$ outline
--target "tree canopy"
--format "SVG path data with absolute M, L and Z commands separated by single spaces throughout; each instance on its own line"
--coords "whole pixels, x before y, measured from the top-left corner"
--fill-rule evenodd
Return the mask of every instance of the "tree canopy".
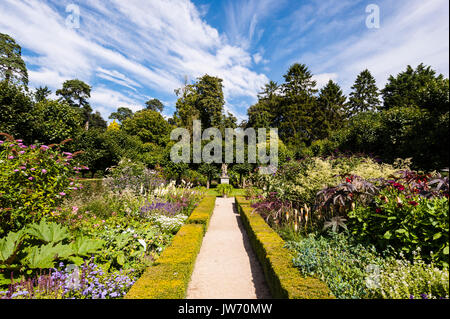
M 13 38 L 6 34 L 0 33 L 0 75 L 7 81 L 20 82 L 24 84 L 25 86 L 28 85 L 28 74 L 27 70 L 26 65 L 21 56 L 21 46 L 15 42 Z
M 361 112 L 365 112 L 378 109 L 381 103 L 379 99 L 379 95 L 380 95 L 375 79 L 372 75 L 369 70 L 366 69 L 358 75 L 354 84 L 351 88 L 353 90 L 350 94 L 348 105 L 348 111 L 350 115 L 354 115 Z

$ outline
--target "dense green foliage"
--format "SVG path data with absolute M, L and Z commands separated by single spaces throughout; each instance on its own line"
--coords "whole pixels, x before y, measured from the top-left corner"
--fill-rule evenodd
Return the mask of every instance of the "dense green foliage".
M 295 265 L 304 275 L 317 276 L 326 282 L 330 289 L 337 298 L 353 299 L 358 298 L 417 299 L 448 298 L 449 294 L 449 284 L 448 269 L 440 270 L 432 264 L 425 264 L 419 257 L 411 262 L 400 257 L 394 258 L 387 251 L 384 255 L 376 252 L 374 248 L 367 247 L 353 242 L 342 234 L 333 234 L 329 237 L 317 237 L 312 235 L 300 241 L 289 241 L 288 246 L 297 254 L 293 260 Z
M 377 88 L 375 79 L 374 79 L 369 70 L 366 69 L 358 75 L 354 85 L 352 87 L 352 91 L 350 94 L 348 106 L 348 111 L 350 115 L 358 114 L 358 113 L 370 111 L 377 110 L 381 103 L 378 97 L 380 95 Z

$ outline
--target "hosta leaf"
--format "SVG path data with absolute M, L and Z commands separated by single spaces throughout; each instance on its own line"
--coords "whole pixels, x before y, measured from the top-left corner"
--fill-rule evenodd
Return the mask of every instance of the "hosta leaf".
M 19 247 L 24 235 L 24 231 L 20 231 L 18 232 L 9 232 L 7 236 L 1 239 L 0 240 L 0 263 L 5 263 L 14 256 L 14 255 L 17 251 Z
M 32 224 L 28 226 L 27 231 L 28 234 L 45 243 L 57 243 L 62 241 L 65 239 L 69 238 L 70 235 L 67 227 L 61 225 L 53 222 L 49 223 L 41 220 L 40 224 Z

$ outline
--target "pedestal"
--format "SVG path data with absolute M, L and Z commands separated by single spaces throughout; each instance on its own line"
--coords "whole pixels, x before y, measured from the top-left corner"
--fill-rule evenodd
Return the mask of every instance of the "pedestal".
M 220 181 L 221 184 L 229 184 L 229 177 L 227 176 L 221 176 Z

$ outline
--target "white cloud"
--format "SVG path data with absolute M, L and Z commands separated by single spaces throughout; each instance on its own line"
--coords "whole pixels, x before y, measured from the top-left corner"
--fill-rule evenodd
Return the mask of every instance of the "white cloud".
M 111 112 L 119 107 L 127 107 L 134 111 L 142 109 L 142 105 L 137 100 L 132 98 L 117 91 L 112 90 L 105 87 L 99 86 L 101 87 L 94 87 L 92 91 L 90 100 L 91 104 L 96 105 L 96 110 L 100 111 L 106 120 Z
M 317 83 L 317 86 L 315 86 L 319 89 L 326 85 L 329 81 L 330 80 L 332 80 L 336 82 L 336 80 L 338 77 L 339 76 L 335 73 L 321 73 L 323 74 L 318 74 L 313 76 L 313 81 L 314 79 Z
M 88 0 L 80 4 L 81 18 L 80 29 L 70 29 L 65 26 L 65 3 L 57 2 L 1 0 L 0 5 L 0 29 L 14 37 L 22 47 L 33 52 L 33 56 L 26 57 L 30 70 L 30 85 L 45 84 L 54 89 L 59 88 L 64 79 L 78 78 L 89 83 L 99 79 L 103 79 L 137 91 L 144 94 L 149 89 L 167 96 L 183 84 L 182 79 L 186 74 L 191 80 L 206 73 L 223 78 L 224 94 L 229 97 L 246 96 L 256 96 L 257 90 L 269 79 L 263 74 L 258 74 L 250 69 L 252 57 L 246 50 L 236 45 L 232 45 L 212 27 L 201 19 L 206 7 L 201 8 L 202 13 L 188 0 L 147 1 L 143 0 L 133 0 L 127 1 L 111 0 L 100 5 L 96 1 Z M 104 94 L 104 90 L 94 88 L 92 102 L 94 107 L 110 98 L 110 105 L 125 100 L 118 95 Z
M 449 73 L 449 17 L 448 13 L 449 5 L 448 0 L 432 0 L 425 2 L 417 0 L 413 1 L 395 3 L 399 7 L 392 8 L 390 2 L 386 1 L 380 3 L 381 15 L 381 29 L 366 29 L 361 35 L 349 37 L 344 41 L 329 44 L 327 48 L 316 52 L 309 52 L 302 55 L 298 59 L 308 64 L 316 72 L 322 73 L 331 72 L 339 74 L 340 83 L 347 93 L 358 73 L 367 68 L 371 71 L 377 81 L 378 87 L 382 88 L 390 75 L 395 75 L 404 70 L 408 64 L 414 67 L 423 62 L 448 77 Z

